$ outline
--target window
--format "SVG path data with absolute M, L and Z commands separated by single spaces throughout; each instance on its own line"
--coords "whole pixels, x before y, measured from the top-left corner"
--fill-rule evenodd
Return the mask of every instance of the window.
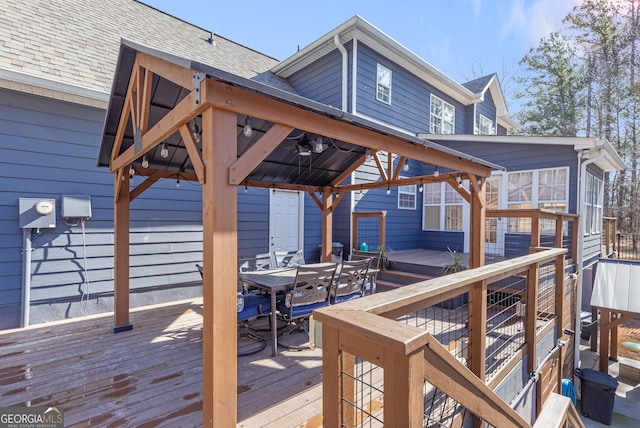
M 404 186 L 398 186 L 398 208 L 403 209 L 416 210 L 416 185 L 408 185 Z
M 588 173 L 586 177 L 586 182 L 585 213 L 585 235 L 601 233 L 601 228 L 603 212 L 603 180 L 592 174 Z
M 436 134 L 453 134 L 455 127 L 455 107 L 452 105 L 433 95 L 430 95 L 430 132 Z
M 563 212 L 567 212 L 568 202 L 568 168 L 559 168 L 508 173 L 508 198 L 507 203 L 508 209 L 519 209 L 542 208 Z M 529 219 L 510 218 L 508 226 L 508 232 L 529 232 L 531 223 Z
M 379 64 L 377 64 L 377 86 L 376 99 L 387 104 L 391 104 L 391 88 L 392 74 L 390 70 Z
M 495 134 L 495 130 L 493 125 L 493 121 L 490 119 L 481 114 L 479 116 L 479 125 L 478 130 L 479 134 L 484 135 L 493 135 Z
M 463 199 L 458 192 L 447 183 L 429 183 L 424 186 L 424 199 L 423 230 L 452 230 L 459 231 L 463 230 Z

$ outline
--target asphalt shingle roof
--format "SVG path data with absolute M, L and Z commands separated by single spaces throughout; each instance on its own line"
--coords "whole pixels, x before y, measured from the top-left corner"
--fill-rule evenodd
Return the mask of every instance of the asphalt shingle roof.
M 243 46 L 134 0 L 3 0 L 3 6 L 0 12 L 0 68 L 98 91 L 109 93 L 115 71 L 121 39 L 125 38 L 174 55 L 194 60 L 249 79 L 255 79 L 286 90 L 291 90 L 287 82 L 272 75 L 268 70 L 279 62 L 275 59 Z M 208 43 L 211 37 L 215 43 Z

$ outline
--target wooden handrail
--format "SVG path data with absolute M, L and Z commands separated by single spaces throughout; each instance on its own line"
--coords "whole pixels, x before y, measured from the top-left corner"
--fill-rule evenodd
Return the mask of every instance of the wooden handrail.
M 586 428 L 570 398 L 556 393 L 551 393 L 535 423 L 532 428 L 563 428 L 569 425 L 576 428 Z

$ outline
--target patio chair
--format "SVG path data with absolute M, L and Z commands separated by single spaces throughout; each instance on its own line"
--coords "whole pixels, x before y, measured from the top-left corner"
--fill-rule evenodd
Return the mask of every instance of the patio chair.
M 297 267 L 305 264 L 304 254 L 302 250 L 298 250 L 294 251 L 272 251 L 273 258 L 276 267 Z
M 353 249 L 349 260 L 360 260 L 364 259 L 369 258 L 371 259 L 370 266 L 374 271 L 369 272 L 369 277 L 366 286 L 366 294 L 371 294 L 375 293 L 376 289 L 376 283 L 378 271 L 380 269 L 382 269 L 381 255 L 381 251 L 375 252 L 367 252 Z
M 238 357 L 246 356 L 255 354 L 266 348 L 267 344 L 267 338 L 257 333 L 252 327 L 251 323 L 263 315 L 269 315 L 271 311 L 271 301 L 269 297 L 264 295 L 246 291 L 242 283 L 239 282 L 238 285 L 236 302 L 238 330 Z M 241 337 L 247 337 L 258 344 L 251 345 L 241 342 Z M 195 264 L 202 278 L 204 272 L 201 264 Z
M 368 279 L 368 274 L 371 258 L 364 258 L 364 259 L 349 261 L 343 261 L 338 279 L 333 284 L 330 295 L 330 303 L 333 304 L 350 300 L 364 296 Z
M 292 290 L 286 293 L 283 300 L 278 302 L 277 307 L 282 317 L 288 324 L 281 336 L 290 335 L 294 330 L 303 331 L 309 336 L 309 318 L 314 310 L 329 305 L 329 295 L 338 264 L 332 263 L 320 263 L 310 265 L 298 266 Z M 294 350 L 309 349 L 309 346 L 300 346 L 287 344 L 286 341 L 278 340 L 278 345 Z
M 262 254 L 258 254 L 254 257 L 240 258 L 238 260 L 238 267 L 240 272 L 246 272 L 258 270 L 264 270 L 276 267 L 274 260 L 269 253 L 264 253 Z

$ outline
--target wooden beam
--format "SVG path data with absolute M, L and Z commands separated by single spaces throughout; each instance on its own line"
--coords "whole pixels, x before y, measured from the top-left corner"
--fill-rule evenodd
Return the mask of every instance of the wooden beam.
M 380 176 L 383 182 L 387 182 L 389 180 L 389 176 L 386 171 L 381 161 L 378 150 L 374 151 L 372 155 L 380 174 Z
M 196 143 L 192 133 L 190 132 L 187 124 L 183 124 L 179 129 L 179 131 L 195 172 L 196 175 L 200 184 L 204 184 L 205 180 L 205 169 L 201 157 L 200 150 L 196 147 Z
M 355 171 L 365 162 L 366 156 L 363 156 L 355 162 L 341 174 L 337 178 L 332 181 L 331 186 L 338 187 L 340 183 L 344 181 L 347 178 Z
M 240 184 L 243 185 L 259 188 L 279 189 L 283 190 L 302 191 L 311 193 L 316 192 L 322 192 L 322 187 L 316 186 L 303 185 L 286 183 L 277 183 L 265 181 L 255 180 L 245 180 Z
M 251 146 L 234 162 L 229 171 L 229 184 L 239 184 L 268 156 L 272 153 L 275 148 L 293 131 L 292 127 L 275 124 L 257 141 Z
M 475 175 L 470 178 L 472 193 L 470 194 L 471 202 L 470 238 L 470 267 L 475 268 L 484 265 L 485 260 L 485 230 L 486 226 L 485 203 L 484 180 L 479 187 Z
M 322 202 L 317 196 L 315 193 L 316 192 L 308 192 L 309 195 L 314 202 L 318 207 L 321 211 L 322 209 Z
M 136 153 L 133 146 L 129 147 L 125 152 L 113 159 L 110 167 L 112 172 L 125 166 L 130 164 L 161 142 L 165 140 L 179 129 L 179 127 L 188 122 L 200 114 L 204 107 L 201 105 L 195 107 L 195 100 L 196 96 L 193 92 L 188 95 L 150 129 L 142 135 L 142 148 L 140 152 Z
M 120 194 L 114 196 L 115 203 L 114 206 L 114 312 L 113 333 L 118 332 L 131 330 L 132 326 L 129 320 L 129 274 L 130 238 L 130 217 L 129 176 L 127 172 L 118 174 L 114 174 L 114 192 L 117 188 Z
M 118 155 L 120 151 L 126 127 L 131 115 L 131 102 L 137 81 L 136 76 L 139 69 L 139 63 L 137 55 L 133 65 L 132 73 L 124 100 L 123 106 L 123 110 L 120 116 L 119 122 L 114 141 L 111 154 L 111 160 L 113 161 Z
M 487 292 L 487 280 L 474 283 L 469 294 L 469 330 L 468 359 L 467 363 L 469 368 L 477 377 L 480 381 L 485 382 L 486 370 L 486 352 Z
M 203 284 L 203 427 L 235 427 L 237 422 L 237 325 L 236 297 L 237 277 L 237 187 L 228 183 L 228 168 L 236 161 L 237 115 L 232 112 L 207 108 L 203 113 L 203 133 L 202 144 L 206 178 L 203 186 L 203 263 L 204 267 Z
M 134 200 L 139 196 L 147 189 L 151 187 L 155 182 L 164 177 L 164 172 L 166 171 L 160 170 L 156 170 L 134 189 L 130 193 L 130 201 Z
M 455 170 L 468 172 L 485 177 L 490 175 L 491 168 L 446 152 L 440 151 L 422 144 L 410 142 L 399 136 L 379 133 L 367 128 L 355 126 L 351 123 L 314 111 L 303 109 L 297 106 L 282 102 L 252 91 L 222 83 L 209 78 L 207 82 L 206 100 L 215 107 L 228 110 L 325 136 L 375 150 L 383 150 L 413 159 Z
M 180 86 L 189 90 L 194 90 L 193 77 L 193 70 L 142 52 L 138 52 L 137 56 L 137 60 L 140 66 L 149 70 L 155 74 L 164 78 Z
M 331 187 L 326 187 L 323 189 L 322 200 L 322 238 L 321 261 L 324 262 L 328 262 L 331 260 L 333 220 L 333 196 Z

